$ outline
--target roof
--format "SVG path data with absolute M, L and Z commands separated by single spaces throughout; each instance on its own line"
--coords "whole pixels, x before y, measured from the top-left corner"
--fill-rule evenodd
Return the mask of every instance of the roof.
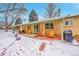
M 65 18 L 73 17 L 78 16 L 79 16 L 79 15 L 73 15 L 69 16 L 60 17 L 48 18 L 37 21 L 31 22 L 23 24 L 13 25 L 14 26 L 26 25 L 33 24 L 41 23 L 46 22 L 59 20 L 63 20 Z

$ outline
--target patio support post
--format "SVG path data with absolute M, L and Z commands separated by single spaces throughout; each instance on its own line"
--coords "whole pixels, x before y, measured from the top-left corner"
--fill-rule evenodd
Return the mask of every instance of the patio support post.
M 33 26 L 32 29 L 33 27 L 33 33 L 32 31 L 33 35 L 34 36 L 34 25 L 31 26 Z
M 64 40 L 63 36 L 64 28 L 64 18 L 62 19 L 61 30 L 61 36 L 62 42 Z

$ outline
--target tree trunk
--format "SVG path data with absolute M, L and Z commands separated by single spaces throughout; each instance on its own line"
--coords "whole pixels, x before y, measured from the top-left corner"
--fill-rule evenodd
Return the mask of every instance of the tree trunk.
M 8 25 L 7 21 L 8 17 L 7 16 L 7 11 L 5 14 L 5 30 L 7 33 L 8 29 Z
M 7 32 L 8 31 L 7 20 L 6 18 L 5 22 L 6 20 L 5 31 Z

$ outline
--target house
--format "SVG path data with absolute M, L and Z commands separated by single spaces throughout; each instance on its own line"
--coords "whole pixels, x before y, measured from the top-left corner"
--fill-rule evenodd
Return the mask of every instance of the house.
M 61 37 L 62 40 L 63 38 L 63 32 L 66 30 L 71 30 L 72 31 L 72 35 L 73 37 L 78 34 L 79 34 L 79 15 L 74 15 L 70 16 L 60 17 L 50 18 L 39 21 L 30 22 L 26 24 L 20 24 L 12 26 L 15 27 L 13 28 L 18 27 L 20 28 L 16 31 L 19 31 L 21 33 L 35 36 L 39 36 L 52 38 L 57 37 Z

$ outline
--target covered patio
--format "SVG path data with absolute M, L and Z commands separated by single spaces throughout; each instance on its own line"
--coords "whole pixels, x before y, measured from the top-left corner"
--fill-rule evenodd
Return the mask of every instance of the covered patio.
M 47 38 L 49 39 L 47 40 L 51 39 L 52 40 L 57 40 L 55 39 L 59 40 L 63 39 L 63 30 L 64 26 L 63 28 L 63 23 L 62 19 L 46 19 L 48 20 L 39 21 L 31 22 L 27 24 L 20 24 L 15 26 L 15 27 L 18 26 L 20 28 L 19 33 L 26 36 L 37 38 L 39 38 L 39 37 L 44 39 Z

